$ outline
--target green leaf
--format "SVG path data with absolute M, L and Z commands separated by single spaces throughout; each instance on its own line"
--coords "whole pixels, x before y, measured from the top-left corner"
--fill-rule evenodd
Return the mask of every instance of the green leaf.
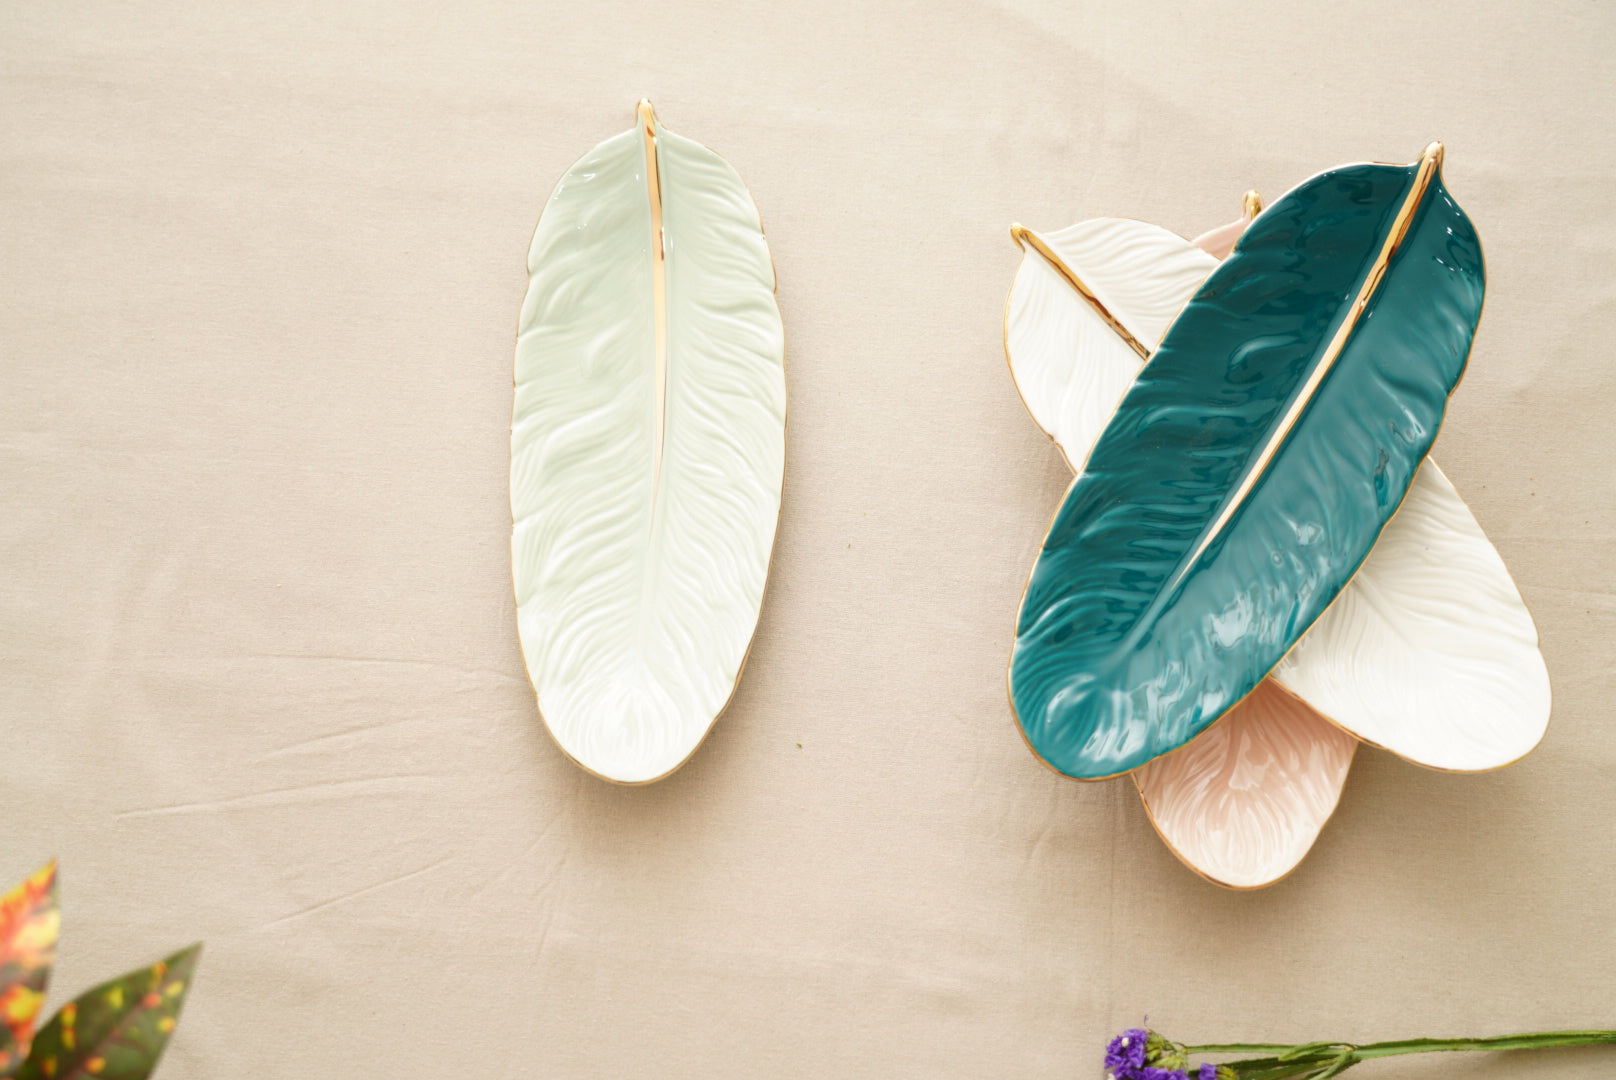
M 1316 620 L 1356 571 L 1397 509 L 1440 427 L 1448 396 L 1464 368 L 1485 288 L 1482 255 L 1474 228 L 1441 184 L 1437 147 L 1410 166 L 1354 165 L 1321 174 L 1283 197 L 1254 221 L 1233 253 L 1203 284 L 1118 406 L 1056 514 L 1023 598 L 1010 672 L 1012 706 L 1031 746 L 1051 767 L 1076 778 L 1101 778 L 1129 771 L 1188 742 L 1250 693 Z
M 1278 1061 L 1289 1061 L 1305 1056 L 1318 1054 L 1319 1052 L 1328 1050 L 1351 1049 L 1339 1043 L 1321 1041 L 1298 1045 L 1278 1055 Z
M 0 899 L 0 1078 L 13 1076 L 26 1058 L 56 953 L 60 924 L 57 890 L 57 866 L 54 859 Z
M 148 968 L 137 970 L 96 987 L 62 1008 L 39 1034 L 17 1080 L 144 1080 L 153 1071 L 177 1022 L 201 948 L 200 942 Z
M 1310 1057 L 1281 1062 L 1277 1057 L 1225 1063 L 1227 1067 L 1235 1071 L 1240 1080 L 1288 1080 L 1292 1078 L 1305 1077 L 1332 1059 L 1326 1056 Z
M 1349 1052 L 1340 1055 L 1333 1060 L 1327 1068 L 1316 1074 L 1315 1080 L 1328 1080 L 1340 1074 L 1353 1065 L 1357 1063 L 1357 1058 Z

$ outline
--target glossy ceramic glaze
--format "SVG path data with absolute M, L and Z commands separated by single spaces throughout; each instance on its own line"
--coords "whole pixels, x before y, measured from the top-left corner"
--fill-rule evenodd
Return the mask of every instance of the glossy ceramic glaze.
M 1065 279 L 1068 274 L 1086 282 L 1114 318 L 1154 352 L 1169 324 L 1218 262 L 1203 247 L 1227 251 L 1250 221 L 1244 218 L 1192 243 L 1158 226 L 1125 219 L 1097 219 L 1043 237 L 1040 247 L 1062 261 L 1058 272 L 1038 249 L 1029 246 L 1006 306 L 1006 354 L 1025 404 L 1070 460 L 1084 461 L 1108 418 L 1110 409 L 1095 409 L 1084 397 L 1097 394 L 1114 403 L 1139 372 L 1140 359 Z M 1272 883 L 1295 867 L 1311 846 L 1339 800 L 1357 740 L 1269 679 L 1200 737 L 1132 772 L 1155 827 L 1178 857 L 1209 881 L 1235 888 L 1253 888 Z M 1131 281 L 1131 288 L 1113 288 L 1113 281 Z
M 1417 472 L 1409 493 L 1351 582 L 1271 674 L 1339 725 L 1420 765 L 1459 771 L 1492 769 L 1516 760 L 1541 741 L 1550 715 L 1551 689 L 1533 621 L 1500 556 L 1452 485 L 1429 458 Z M 1007 303 L 1006 340 L 1011 369 L 1028 409 L 1071 460 L 1084 461 L 1111 413 L 1092 402 L 1118 400 L 1141 366 L 1137 358 L 1038 253 L 1027 252 Z M 1216 265 L 1199 246 L 1229 246 L 1248 223 L 1244 219 L 1190 242 L 1154 225 L 1121 219 L 1095 219 L 1042 238 L 1152 350 L 1160 344 L 1150 317 L 1158 311 L 1181 311 L 1203 279 L 1186 271 Z M 1131 291 L 1108 287 L 1118 277 L 1136 280 Z M 1149 298 L 1145 313 L 1134 311 L 1138 296 Z M 1068 235 L 1089 241 L 1074 246 Z
M 1552 707 L 1550 685 L 1533 621 L 1503 561 L 1454 487 L 1429 457 L 1417 472 L 1403 503 L 1350 583 L 1270 676 L 1353 734 L 1421 765 L 1455 771 L 1489 770 L 1509 764 L 1530 752 L 1544 736 Z M 1194 245 L 1212 254 L 1229 251 L 1250 222 L 1248 217 L 1195 239 Z
M 1024 596 L 1011 668 L 1012 705 L 1031 745 L 1049 764 L 1068 775 L 1091 779 L 1125 772 L 1192 739 L 1252 690 L 1317 618 L 1362 562 L 1399 503 L 1440 425 L 1446 397 L 1462 371 L 1481 303 L 1484 273 L 1475 233 L 1428 162 L 1409 166 L 1359 165 L 1324 173 L 1291 192 L 1258 218 L 1232 255 L 1203 285 L 1114 413 L 1057 515 Z
M 775 276 L 755 207 L 735 171 L 712 151 L 666 130 L 643 105 L 641 125 L 598 146 L 564 175 L 545 209 L 533 241 L 517 348 L 512 443 L 512 558 L 521 642 L 542 715 L 559 745 L 581 765 L 611 780 L 642 783 L 672 771 L 697 747 L 736 686 L 759 613 L 779 509 L 784 457 L 785 392 L 782 327 L 774 296 Z
M 1236 887 L 1259 887 L 1289 871 L 1305 852 L 1339 796 L 1355 739 L 1297 697 L 1268 692 L 1278 681 L 1330 709 L 1332 718 L 1416 761 L 1446 768 L 1490 768 L 1516 758 L 1541 737 L 1549 714 L 1549 684 L 1531 619 L 1502 561 L 1453 487 L 1428 458 L 1417 472 L 1409 494 L 1348 586 L 1261 686 L 1202 736 L 1132 773 L 1163 837 L 1184 862 L 1211 880 Z M 1037 250 L 1028 250 L 1006 306 L 1006 352 L 1024 402 L 1069 459 L 1083 461 L 1107 419 L 1082 399 L 1088 393 L 1119 399 L 1118 372 L 1140 367 L 1136 356 Z M 1190 242 L 1156 226 L 1122 219 L 1100 219 L 1045 235 L 1042 243 L 1153 351 L 1160 344 L 1149 315 L 1183 308 L 1204 278 L 1183 270 L 1217 265 L 1205 255 L 1230 249 L 1251 219 L 1245 218 Z M 1109 384 L 1085 367 L 1112 367 Z M 1120 277 L 1137 282 L 1130 291 L 1108 287 Z M 1132 309 L 1141 297 L 1149 299 L 1146 312 Z
M 1217 883 L 1237 888 L 1253 888 L 1273 883 L 1298 865 L 1335 809 L 1357 745 L 1357 739 L 1333 725 L 1269 679 L 1218 722 L 1186 746 L 1146 764 L 1132 774 L 1155 827 L 1172 850 L 1193 869 Z

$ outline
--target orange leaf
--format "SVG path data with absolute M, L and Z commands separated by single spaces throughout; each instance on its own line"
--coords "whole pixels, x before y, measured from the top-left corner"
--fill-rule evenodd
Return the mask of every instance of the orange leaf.
M 56 888 L 57 865 L 53 860 L 0 899 L 0 1078 L 13 1076 L 27 1055 L 55 955 L 60 925 Z

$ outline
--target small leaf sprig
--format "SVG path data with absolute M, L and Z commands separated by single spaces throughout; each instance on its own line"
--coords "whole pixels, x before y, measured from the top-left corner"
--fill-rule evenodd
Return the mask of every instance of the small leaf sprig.
M 60 925 L 55 862 L 51 862 L 0 899 L 0 1080 L 51 1080 L 92 1077 L 102 1080 L 146 1080 L 154 1069 L 175 1026 L 202 946 L 195 944 L 145 968 L 137 969 L 88 991 L 62 1007 L 42 1029 L 35 1031 L 56 950 Z
M 1129 1029 L 1109 1042 L 1104 1060 L 1108 1080 L 1327 1080 L 1364 1061 L 1413 1053 L 1468 1051 L 1507 1051 L 1590 1045 L 1616 1045 L 1616 1030 L 1554 1031 L 1481 1038 L 1399 1040 L 1364 1044 L 1322 1041 L 1292 1045 L 1276 1044 L 1224 1044 L 1188 1045 L 1174 1042 L 1148 1029 Z M 1204 1062 L 1192 1066 L 1191 1057 L 1240 1054 L 1259 1055 L 1219 1064 Z

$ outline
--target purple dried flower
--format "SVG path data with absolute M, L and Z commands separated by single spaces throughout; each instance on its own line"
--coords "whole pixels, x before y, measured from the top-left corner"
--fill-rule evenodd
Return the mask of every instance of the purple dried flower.
M 1165 1069 L 1152 1066 L 1145 1066 L 1136 1073 L 1138 1080 L 1188 1080 L 1185 1073 L 1175 1069 Z
M 1135 1080 L 1140 1070 L 1144 1068 L 1148 1033 L 1142 1029 L 1128 1029 L 1108 1043 L 1105 1059 L 1105 1068 L 1117 1080 Z
M 1210 1063 L 1203 1063 L 1199 1066 L 1197 1080 L 1218 1080 L 1217 1067 Z

